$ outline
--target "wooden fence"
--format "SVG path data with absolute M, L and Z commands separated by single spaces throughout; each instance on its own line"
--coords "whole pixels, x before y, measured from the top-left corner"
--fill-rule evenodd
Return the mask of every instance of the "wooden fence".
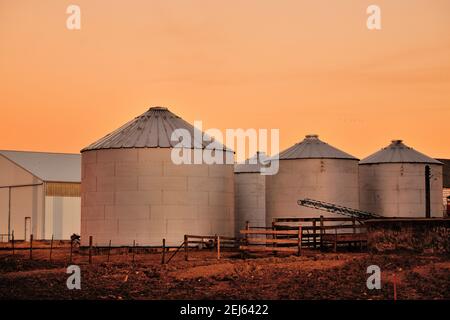
M 200 235 L 185 235 L 183 244 L 185 253 L 185 260 L 188 261 L 189 248 L 194 246 L 201 248 L 205 248 L 205 247 L 210 249 L 215 248 L 216 253 L 217 255 L 217 259 L 220 259 L 221 255 L 221 248 L 226 247 L 236 247 L 236 244 L 239 240 L 233 237 L 222 236 L 216 235 L 212 236 L 208 235 L 204 236 Z
M 303 232 L 302 237 L 303 241 L 302 245 L 305 247 L 316 248 L 318 247 L 323 250 L 331 245 L 334 251 L 336 251 L 339 244 L 344 244 L 358 246 L 361 250 L 363 245 L 367 243 L 367 237 L 366 228 L 361 220 L 349 217 L 326 217 L 320 216 L 320 218 L 273 218 L 272 230 L 296 230 L 301 224 Z
M 250 228 L 248 222 L 245 230 L 241 230 L 240 233 L 245 236 L 242 240 L 243 244 L 239 247 L 242 252 L 250 251 L 265 252 L 278 252 L 295 253 L 300 256 L 302 252 L 302 226 L 298 226 L 295 230 L 269 230 L 266 228 Z M 263 236 L 261 237 L 254 237 L 256 236 Z

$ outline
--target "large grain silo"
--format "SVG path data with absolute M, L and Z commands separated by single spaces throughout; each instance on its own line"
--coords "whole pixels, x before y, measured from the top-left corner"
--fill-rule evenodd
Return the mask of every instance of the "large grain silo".
M 299 199 L 308 198 L 332 203 L 358 209 L 358 159 L 321 141 L 317 135 L 307 135 L 305 139 L 279 154 L 279 172 L 275 175 L 268 175 L 266 181 L 266 221 L 269 226 L 274 217 L 306 217 L 333 216 L 337 215 L 314 209 L 300 206 L 296 203 Z
M 442 163 L 419 152 L 407 146 L 400 140 L 393 140 L 390 145 L 360 161 L 359 171 L 360 177 L 360 206 L 362 210 L 373 212 L 388 217 L 426 217 L 427 205 L 427 197 L 429 200 L 430 216 L 443 216 L 442 200 L 443 185 L 442 180 Z M 430 173 L 428 180 L 425 175 L 428 169 Z M 427 190 L 427 183 L 429 187 L 429 194 Z
M 113 246 L 130 245 L 135 241 L 140 245 L 161 245 L 162 239 L 166 239 L 168 245 L 180 245 L 185 234 L 203 235 L 212 235 L 216 234 L 232 236 L 234 232 L 234 201 L 233 164 L 175 164 L 171 159 L 171 153 L 178 141 L 171 141 L 172 132 L 176 129 L 186 129 L 193 138 L 189 147 L 193 150 L 203 150 L 208 144 L 194 139 L 194 127 L 164 107 L 154 107 L 103 138 L 82 150 L 82 221 L 81 228 L 82 244 L 86 246 L 89 236 L 93 236 L 96 245 L 105 245 L 111 240 Z M 224 157 L 234 154 L 223 147 L 220 152 Z
M 236 225 L 236 235 L 239 235 L 239 231 L 244 229 L 248 220 L 250 226 L 255 226 L 262 227 L 266 225 L 265 196 L 265 192 L 266 176 L 261 174 L 262 161 L 260 160 L 267 158 L 264 153 L 258 152 L 256 155 L 242 163 L 236 164 L 234 169 L 235 199 Z

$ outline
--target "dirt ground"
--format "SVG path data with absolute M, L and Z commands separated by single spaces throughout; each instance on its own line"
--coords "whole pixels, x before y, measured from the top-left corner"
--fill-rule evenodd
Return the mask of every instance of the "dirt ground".
M 184 255 L 180 252 L 169 264 L 161 265 L 161 253 L 136 253 L 134 264 L 132 253 L 112 254 L 108 263 L 106 254 L 93 256 L 93 264 L 88 264 L 88 256 L 84 253 L 74 253 L 73 263 L 81 267 L 81 290 L 68 290 L 66 285 L 69 256 L 67 248 L 54 249 L 51 263 L 48 249 L 38 249 L 33 252 L 33 260 L 29 260 L 29 252 L 25 250 L 16 251 L 14 257 L 11 251 L 0 251 L 0 299 L 218 299 L 394 299 L 393 279 L 395 273 L 397 299 L 450 299 L 450 257 L 443 256 L 404 254 L 375 255 L 348 252 L 334 253 L 306 252 L 303 257 L 287 256 L 249 256 L 244 260 L 237 252 L 223 252 L 221 261 L 216 259 L 213 251 L 197 251 L 190 254 L 190 261 L 184 261 Z M 382 270 L 382 288 L 378 290 L 370 290 L 366 288 L 367 266 L 377 264 Z

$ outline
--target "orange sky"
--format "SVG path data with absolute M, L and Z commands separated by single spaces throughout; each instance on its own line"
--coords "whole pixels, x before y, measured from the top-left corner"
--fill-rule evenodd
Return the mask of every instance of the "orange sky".
M 393 139 L 404 139 L 407 144 L 431 156 L 450 158 L 450 0 L 349 0 L 341 1 L 327 0 L 84 0 L 71 1 L 55 0 L 0 0 L 0 149 L 76 152 L 154 105 L 166 106 L 189 122 L 203 120 L 205 128 L 280 128 L 282 150 L 302 139 L 305 134 L 316 133 L 325 141 L 358 157 L 364 157 L 386 145 Z M 369 31 L 366 27 L 366 7 L 377 3 L 382 9 L 382 31 Z M 66 7 L 73 2 L 82 8 L 81 31 L 66 30 Z

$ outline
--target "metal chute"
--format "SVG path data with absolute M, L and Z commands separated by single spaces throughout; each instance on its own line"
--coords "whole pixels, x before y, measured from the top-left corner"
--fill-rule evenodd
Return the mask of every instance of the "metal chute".
M 322 201 L 305 198 L 306 199 L 301 199 L 297 201 L 298 205 L 312 208 L 333 213 L 339 214 L 356 218 L 363 219 L 367 219 L 382 218 L 381 216 L 376 214 L 355 209 L 334 204 L 333 203 L 329 203 Z

